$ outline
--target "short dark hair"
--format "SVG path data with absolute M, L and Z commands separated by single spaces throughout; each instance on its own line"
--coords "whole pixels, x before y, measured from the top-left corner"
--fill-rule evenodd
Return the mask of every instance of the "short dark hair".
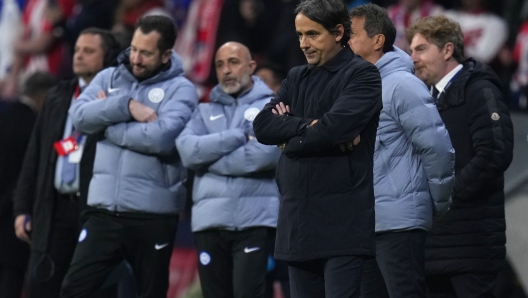
M 28 77 L 25 82 L 23 88 L 22 94 L 29 96 L 37 95 L 37 94 L 46 92 L 57 84 L 55 77 L 48 73 L 40 72 L 35 72 Z
M 351 23 L 346 4 L 341 0 L 302 0 L 295 9 L 296 14 L 302 14 L 311 20 L 322 25 L 327 30 L 331 33 L 337 33 L 336 25 L 342 24 L 344 28 L 344 34 L 341 40 L 341 45 L 346 45 L 350 39 Z
M 256 73 L 260 70 L 262 69 L 266 69 L 270 70 L 272 74 L 274 79 L 280 84 L 286 77 L 286 74 L 283 68 L 279 65 L 272 62 L 268 62 L 266 61 L 264 62 L 259 64 L 256 68 L 254 73 Z
M 389 16 L 387 10 L 377 5 L 371 3 L 359 6 L 352 9 L 349 14 L 351 19 L 357 17 L 365 19 L 364 25 L 364 29 L 366 32 L 368 37 L 371 38 L 377 34 L 383 34 L 385 37 L 385 41 L 382 48 L 383 54 L 394 50 L 393 45 L 396 38 L 396 28 Z
M 157 15 L 150 15 L 139 18 L 136 24 L 135 28 L 141 30 L 141 33 L 148 34 L 153 31 L 160 33 L 160 38 L 157 45 L 160 52 L 165 52 L 165 51 L 173 48 L 177 37 L 176 25 L 171 18 L 165 16 Z
M 79 36 L 86 34 L 98 35 L 101 39 L 101 46 L 104 52 L 104 57 L 103 66 L 104 68 L 116 65 L 117 57 L 120 51 L 120 47 L 118 42 L 113 33 L 108 30 L 106 30 L 94 27 L 90 27 L 81 31 Z

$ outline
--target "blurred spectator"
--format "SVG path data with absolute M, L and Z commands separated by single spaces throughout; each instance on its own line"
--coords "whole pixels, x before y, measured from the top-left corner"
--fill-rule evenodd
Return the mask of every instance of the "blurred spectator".
M 513 51 L 513 59 L 517 64 L 517 69 L 510 85 L 510 87 L 512 94 L 512 104 L 511 108 L 526 110 L 528 105 L 528 30 L 528 21 L 525 21 L 522 25 L 517 36 L 515 45 Z
M 61 17 L 68 17 L 73 10 L 74 0 L 28 0 L 23 11 L 23 34 L 14 45 L 15 59 L 8 77 L 2 91 L 2 95 L 7 98 L 16 96 L 18 92 L 20 75 L 26 76 L 36 71 L 48 72 L 53 75 L 57 75 L 59 71 L 64 51 L 63 45 L 57 37 L 54 31 L 54 23 L 59 22 Z
M 420 18 L 434 15 L 438 15 L 443 12 L 443 8 L 435 3 L 433 0 L 399 0 L 398 3 L 388 8 L 388 12 L 390 17 L 394 23 L 397 31 L 394 45 L 407 52 L 409 52 L 409 45 L 405 37 L 405 30 L 415 21 Z
M 100 70 L 112 64 L 117 54 L 117 44 L 110 32 L 99 29 L 88 29 L 81 33 L 76 45 L 73 66 L 76 77 L 61 82 L 47 94 L 47 100 L 34 128 L 23 164 L 14 199 L 15 230 L 17 237 L 31 244 L 31 254 L 28 269 L 28 283 L 26 298 L 41 297 L 58 298 L 61 284 L 71 259 L 79 235 L 80 225 L 80 212 L 85 209 L 88 186 L 93 170 L 93 161 L 97 136 L 83 136 L 75 132 L 70 118 L 67 113 L 69 107 Z M 79 146 L 70 155 L 57 149 L 60 140 L 65 141 L 74 137 Z
M 108 30 L 112 28 L 114 21 L 114 17 L 118 3 L 118 1 L 101 0 L 77 0 L 73 9 L 71 16 L 67 18 L 63 16 L 61 11 L 59 11 L 59 15 L 55 17 L 60 20 L 55 25 L 55 31 L 56 35 L 60 36 L 68 46 L 67 50 L 63 56 L 63 63 L 64 65 L 61 71 L 71 73 L 71 58 L 73 55 L 74 47 L 80 32 L 87 28 L 93 27 Z
M 13 60 L 14 51 L 13 46 L 14 42 L 18 39 L 21 32 L 21 13 L 25 0 L 2 0 L 0 3 L 0 77 L 0 90 L 2 89 L 2 85 L 11 67 Z
M 455 10 L 449 10 L 445 12 L 445 16 L 454 21 L 459 23 L 464 34 L 465 54 L 467 57 L 471 57 L 483 63 L 488 64 L 496 57 L 504 46 L 508 38 L 508 27 L 506 21 L 496 14 L 501 12 L 492 11 L 490 6 L 486 5 L 485 0 L 461 0 L 461 5 L 459 9 Z
M 265 62 L 258 65 L 255 71 L 255 75 L 261 78 L 268 87 L 276 94 L 281 85 L 283 80 L 286 78 L 286 74 L 280 65 L 269 62 Z
M 55 85 L 55 81 L 51 75 L 37 72 L 29 77 L 25 84 L 22 94 L 17 102 L 10 104 L 7 110 L 0 111 L 0 156 L 0 275 L 0 298 L 16 298 L 20 297 L 29 254 L 29 245 L 16 238 L 13 228 L 14 224 L 13 211 L 12 213 L 13 204 L 12 200 L 14 188 L 17 180 L 34 123 L 43 104 L 46 92 Z
M 151 15 L 163 15 L 172 18 L 172 16 L 168 10 L 166 9 L 164 0 L 121 0 L 118 7 L 115 15 L 113 31 L 133 31 L 135 25 L 137 20 L 144 16 Z
M 306 64 L 305 56 L 299 46 L 299 42 L 294 23 L 295 17 L 295 8 L 299 2 L 299 0 L 281 0 L 279 5 L 280 9 L 276 17 L 277 26 L 274 31 L 268 42 L 269 44 L 267 59 L 282 66 L 285 71 L 289 71 L 293 67 Z

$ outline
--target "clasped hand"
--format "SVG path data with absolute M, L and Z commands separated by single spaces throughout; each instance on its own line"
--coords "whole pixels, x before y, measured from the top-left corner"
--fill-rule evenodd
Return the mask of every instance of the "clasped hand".
M 284 105 L 284 104 L 285 103 L 281 102 L 280 103 L 276 105 L 276 109 L 272 109 L 272 113 L 275 114 L 280 115 L 284 115 L 288 116 L 291 115 L 290 108 L 288 105 Z M 359 135 L 352 141 L 350 141 L 339 145 L 341 151 L 344 152 L 347 150 L 352 151 L 354 147 L 358 145 L 360 142 L 360 135 Z M 318 122 L 318 119 L 315 119 L 307 126 L 310 127 L 314 125 Z M 282 143 L 283 144 L 276 145 L 282 150 L 284 150 L 286 143 Z

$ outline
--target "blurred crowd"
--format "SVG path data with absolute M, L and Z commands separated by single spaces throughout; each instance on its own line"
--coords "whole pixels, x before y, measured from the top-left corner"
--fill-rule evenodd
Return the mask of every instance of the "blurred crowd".
M 124 49 L 130 43 L 134 22 L 143 15 L 160 14 L 172 17 L 179 26 L 179 35 L 175 48 L 182 57 L 186 76 L 197 85 L 201 99 L 207 101 L 209 91 L 217 82 L 212 70 L 214 52 L 222 44 L 228 41 L 238 41 L 248 46 L 258 64 L 264 63 L 273 66 L 277 71 L 279 81 L 291 67 L 306 63 L 299 48 L 294 26 L 294 9 L 299 1 L 293 0 L 126 0 L 115 1 L 95 0 L 1 0 L 0 6 L 0 98 L 7 100 L 16 98 L 25 78 L 37 71 L 47 72 L 60 79 L 71 76 L 71 60 L 75 41 L 82 30 L 89 27 L 96 27 L 113 30 Z M 518 0 L 499 1 L 483 0 L 374 0 L 373 3 L 387 8 L 398 32 L 396 43 L 400 48 L 409 50 L 404 37 L 404 30 L 416 19 L 427 16 L 443 14 L 460 23 L 465 35 L 466 55 L 492 66 L 503 82 L 505 94 L 511 109 L 525 110 L 527 106 L 526 91 L 528 84 L 528 54 L 527 50 L 528 22 L 528 1 Z M 350 8 L 369 2 L 365 0 L 347 1 Z

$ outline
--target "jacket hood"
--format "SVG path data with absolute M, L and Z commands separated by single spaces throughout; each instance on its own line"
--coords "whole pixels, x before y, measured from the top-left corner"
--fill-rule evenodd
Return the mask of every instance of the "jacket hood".
M 439 110 L 443 110 L 450 106 L 458 106 L 464 103 L 466 98 L 466 87 L 473 82 L 481 80 L 487 80 L 497 86 L 498 90 L 502 90 L 502 86 L 500 81 L 490 67 L 477 61 L 472 58 L 468 58 L 463 64 L 463 68 L 458 79 L 454 80 L 452 84 L 449 88 L 450 92 L 444 93 L 440 96 L 438 106 Z
M 273 97 L 274 95 L 273 91 L 258 77 L 253 75 L 252 78 L 254 84 L 252 88 L 248 91 L 243 94 L 236 99 L 232 96 L 226 93 L 221 89 L 220 85 L 217 85 L 212 89 L 210 99 L 213 102 L 218 103 L 223 105 L 242 104 L 251 104 L 256 101 L 267 98 Z
M 409 55 L 394 45 L 394 50 L 386 53 L 377 61 L 375 65 L 379 69 L 381 77 L 383 78 L 392 73 L 398 71 L 404 71 L 414 73 L 414 66 L 412 60 Z
M 167 80 L 173 77 L 183 75 L 184 72 L 181 58 L 174 50 L 172 52 L 169 63 L 170 64 L 169 69 L 163 70 L 154 76 L 140 82 L 147 84 L 152 84 Z M 129 56 L 130 58 L 130 47 L 125 50 L 119 54 L 118 59 L 118 65 L 117 70 L 128 80 L 133 81 L 137 81 L 129 69 L 130 63 Z

